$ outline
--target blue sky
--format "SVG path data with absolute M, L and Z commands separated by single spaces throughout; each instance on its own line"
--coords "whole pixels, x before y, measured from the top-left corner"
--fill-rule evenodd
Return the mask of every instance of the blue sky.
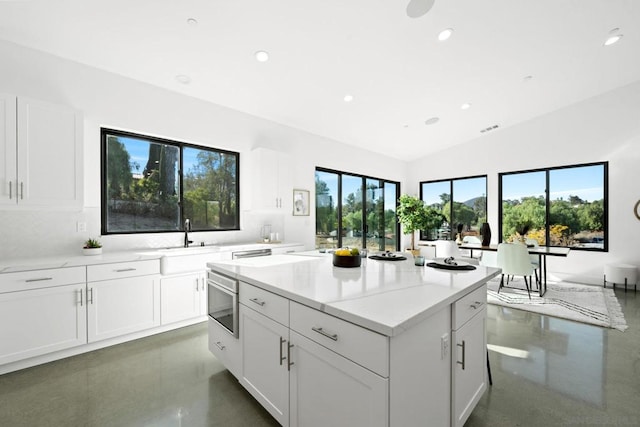
M 131 174 L 141 174 L 148 160 L 149 141 L 141 139 L 125 137 L 118 137 L 119 141 L 124 144 L 130 156 L 131 168 Z M 186 171 L 189 171 L 194 164 L 197 164 L 197 154 L 199 150 L 188 148 L 183 149 L 183 162 Z M 137 171 L 134 166 L 135 162 L 139 165 L 139 169 Z
M 603 165 L 596 165 L 584 167 L 557 169 L 550 172 L 550 199 L 555 200 L 561 198 L 567 200 L 571 194 L 587 201 L 591 201 L 603 199 Z M 544 196 L 545 182 L 545 172 L 532 172 L 531 173 L 508 175 L 503 175 L 503 199 L 518 200 L 524 196 L 539 195 Z

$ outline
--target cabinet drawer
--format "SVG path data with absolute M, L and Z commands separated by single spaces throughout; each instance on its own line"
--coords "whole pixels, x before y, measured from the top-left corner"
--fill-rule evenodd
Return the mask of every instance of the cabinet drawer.
M 487 294 L 486 284 L 469 293 L 461 298 L 453 304 L 452 317 L 453 330 L 457 330 L 476 314 L 480 312 L 486 306 Z
M 83 283 L 86 281 L 86 267 L 70 267 L 66 268 L 46 269 L 0 274 L 0 293 L 43 288 L 65 285 Z
M 384 377 L 389 377 L 389 345 L 387 337 L 319 311 L 291 301 L 290 306 L 290 328 L 304 336 L 357 363 Z
M 87 267 L 87 281 L 90 282 L 108 280 L 129 277 L 158 274 L 160 273 L 160 261 L 156 259 L 152 260 L 137 261 L 107 264 L 91 265 Z
M 227 369 L 238 379 L 240 379 L 241 371 L 240 367 L 241 363 L 240 345 L 239 340 L 223 328 L 209 317 L 208 322 L 208 343 L 209 349 L 224 366 Z
M 283 297 L 246 283 L 240 281 L 239 297 L 239 301 L 244 305 L 286 326 L 289 326 L 289 300 Z

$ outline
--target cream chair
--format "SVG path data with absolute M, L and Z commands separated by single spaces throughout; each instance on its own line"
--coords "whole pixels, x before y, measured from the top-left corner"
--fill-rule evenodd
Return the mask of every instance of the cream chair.
M 435 254 L 437 258 L 449 258 L 447 257 L 461 258 L 462 254 L 455 241 L 451 240 L 436 240 L 435 243 Z
M 530 257 L 531 263 L 534 268 L 534 272 L 536 280 L 536 286 L 539 286 L 540 282 L 540 277 L 542 276 L 537 274 L 540 269 L 540 264 L 538 255 L 530 255 Z M 525 242 L 528 248 L 529 247 L 539 247 L 539 242 L 535 239 L 530 238 L 526 238 Z
M 502 269 L 502 274 L 498 292 L 499 293 L 501 288 L 504 287 L 504 276 L 523 276 L 529 299 L 531 299 L 530 288 L 531 276 L 534 271 L 526 246 L 521 244 L 499 243 L 497 253 L 497 261 L 498 267 Z

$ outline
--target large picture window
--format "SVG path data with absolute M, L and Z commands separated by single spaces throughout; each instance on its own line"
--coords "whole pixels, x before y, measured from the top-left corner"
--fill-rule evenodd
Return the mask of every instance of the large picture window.
M 239 230 L 239 176 L 239 153 L 226 151 L 136 134 L 103 128 L 101 132 L 102 150 L 102 234 L 182 231 L 184 222 L 188 217 L 193 231 Z
M 499 174 L 500 212 L 500 241 L 510 241 L 524 237 L 536 240 L 541 245 L 569 247 L 573 249 L 598 250 L 606 251 L 608 247 L 607 230 L 607 202 L 608 162 L 504 173 Z
M 396 206 L 399 195 L 399 183 L 380 179 L 318 168 L 315 173 L 316 189 L 316 248 L 325 248 L 352 247 L 394 251 L 398 250 L 398 225 L 396 217 Z
M 432 230 L 422 230 L 421 235 L 421 240 L 454 239 L 458 233 L 462 239 L 466 235 L 479 236 L 482 223 L 486 222 L 487 204 L 486 200 L 487 186 L 486 176 L 468 177 L 424 182 L 420 182 L 420 195 L 425 204 L 435 209 L 446 217 L 446 222 L 440 228 Z

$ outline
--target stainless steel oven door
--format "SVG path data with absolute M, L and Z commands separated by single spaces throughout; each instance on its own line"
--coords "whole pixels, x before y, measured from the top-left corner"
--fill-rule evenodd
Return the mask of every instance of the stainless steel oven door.
M 239 315 L 238 294 L 215 282 L 208 280 L 208 313 L 209 317 L 219 324 L 231 334 L 237 338 L 239 335 Z

